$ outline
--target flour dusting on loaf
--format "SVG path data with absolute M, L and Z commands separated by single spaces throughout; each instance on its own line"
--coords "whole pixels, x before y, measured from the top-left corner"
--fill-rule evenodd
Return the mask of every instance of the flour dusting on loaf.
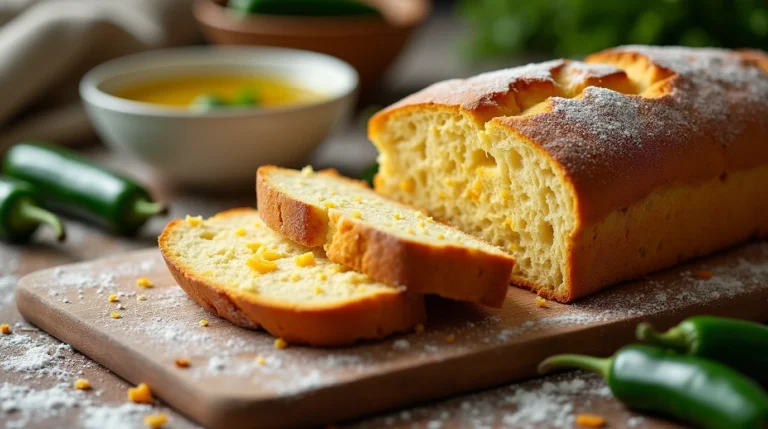
M 758 51 L 628 46 L 593 54 L 583 62 L 559 60 L 435 84 L 378 113 L 370 122 L 369 135 L 380 152 L 376 190 L 398 200 L 430 210 L 432 214 L 510 251 L 518 260 L 512 281 L 564 302 L 619 282 L 768 232 L 768 189 L 768 82 L 768 54 Z M 412 181 L 416 186 L 402 188 L 403 181 Z

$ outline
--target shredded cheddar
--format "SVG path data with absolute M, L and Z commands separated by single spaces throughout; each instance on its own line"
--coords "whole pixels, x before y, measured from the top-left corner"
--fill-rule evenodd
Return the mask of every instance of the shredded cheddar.
M 202 216 L 195 216 L 195 217 L 188 215 L 186 215 L 185 220 L 189 225 L 194 227 L 202 225 L 203 221 Z
M 265 259 L 256 255 L 251 257 L 246 260 L 246 265 L 253 270 L 261 274 L 264 274 L 275 271 L 278 269 L 277 265 L 273 262 Z
M 314 254 L 311 252 L 307 252 L 294 258 L 295 264 L 300 267 L 304 267 L 316 265 L 315 264 Z

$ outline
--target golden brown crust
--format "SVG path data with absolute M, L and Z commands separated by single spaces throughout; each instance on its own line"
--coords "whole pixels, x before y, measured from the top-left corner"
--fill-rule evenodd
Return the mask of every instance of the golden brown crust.
M 266 213 L 262 217 L 267 225 L 289 238 L 302 244 L 315 243 L 326 246 L 326 252 L 329 259 L 363 273 L 382 283 L 408 287 L 408 291 L 424 294 L 434 294 L 458 300 L 480 303 L 495 307 L 501 307 L 507 292 L 508 280 L 514 265 L 514 258 L 501 253 L 490 253 L 455 245 L 434 246 L 416 239 L 410 240 L 378 229 L 364 222 L 350 218 L 335 210 L 326 211 L 311 204 L 291 198 L 272 185 L 267 176 L 278 167 L 266 166 L 259 168 L 257 175 L 258 206 L 260 211 L 281 209 L 281 216 Z M 302 223 L 290 220 L 290 213 L 318 215 L 306 222 L 307 228 L 302 229 Z M 313 227 L 324 221 L 324 227 Z M 320 172 L 319 174 L 336 174 Z
M 256 294 L 221 287 L 194 274 L 194 267 L 186 267 L 174 257 L 169 247 L 170 232 L 182 223 L 181 219 L 170 222 L 159 238 L 159 247 L 173 277 L 189 296 L 209 311 L 238 325 L 248 328 L 262 327 L 271 334 L 284 339 L 290 343 L 323 346 L 339 346 L 351 344 L 360 339 L 379 339 L 396 332 L 405 332 L 426 321 L 426 315 L 423 297 L 412 293 L 395 291 L 359 299 L 327 305 L 300 306 L 269 300 Z M 219 214 L 219 216 L 236 216 L 244 212 L 252 212 L 254 209 L 234 209 Z
M 334 233 L 326 248 L 327 255 L 332 261 L 346 265 L 383 283 L 393 285 L 405 285 L 413 292 L 438 295 L 459 300 L 479 303 L 495 307 L 501 307 L 506 296 L 512 265 L 508 258 L 482 254 L 475 250 L 457 246 L 445 246 L 440 248 L 421 242 L 404 240 L 391 234 L 377 230 L 361 222 L 348 218 L 337 212 L 330 212 L 330 218 L 334 226 Z
M 375 115 L 368 126 L 373 140 L 393 115 L 420 109 L 444 109 L 470 116 L 483 128 L 500 128 L 517 135 L 543 150 L 564 172 L 578 196 L 579 217 L 588 222 L 603 218 L 612 211 L 622 209 L 662 187 L 677 183 L 698 183 L 720 175 L 768 163 L 768 145 L 760 144 L 768 132 L 768 80 L 766 54 L 759 51 L 740 52 L 714 49 L 656 48 L 631 46 L 606 51 L 587 57 L 587 64 L 559 60 L 480 75 L 470 79 L 441 82 L 411 96 Z

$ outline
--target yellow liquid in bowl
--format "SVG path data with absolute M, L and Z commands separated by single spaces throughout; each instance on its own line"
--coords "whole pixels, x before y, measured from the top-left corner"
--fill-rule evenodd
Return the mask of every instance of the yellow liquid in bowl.
M 278 77 L 243 75 L 194 75 L 152 81 L 119 90 L 112 94 L 118 97 L 135 101 L 160 105 L 170 107 L 189 108 L 195 99 L 202 95 L 214 95 L 228 101 L 233 101 L 244 91 L 250 91 L 257 95 L 259 101 L 256 107 L 273 107 L 306 104 L 321 101 L 327 97 L 318 92 L 294 85 L 288 81 Z

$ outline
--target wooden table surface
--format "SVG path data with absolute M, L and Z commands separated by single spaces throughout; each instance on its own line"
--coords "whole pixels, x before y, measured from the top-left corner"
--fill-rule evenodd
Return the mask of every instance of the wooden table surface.
M 42 428 L 77 427 L 109 429 L 143 427 L 142 419 L 150 410 L 127 405 L 126 394 L 128 383 L 50 336 L 25 323 L 15 308 L 13 294 L 17 278 L 27 273 L 52 266 L 91 259 L 155 245 L 155 239 L 168 219 L 155 219 L 147 225 L 140 236 L 130 239 L 115 237 L 76 221 L 68 221 L 69 239 L 62 245 L 54 244 L 50 235 L 42 234 L 34 244 L 23 247 L 0 245 L 0 323 L 10 323 L 15 334 L 0 337 L 0 428 Z M 608 427 L 673 428 L 678 425 L 631 413 L 615 401 L 599 378 L 582 372 L 572 372 L 518 383 L 376 416 L 353 422 L 340 422 L 339 427 L 374 428 L 381 427 L 406 428 L 502 427 L 525 428 L 573 427 L 573 415 L 586 412 L 601 415 L 608 421 Z M 383 104 L 436 80 L 475 72 L 461 66 L 453 52 L 459 32 L 454 21 L 443 19 L 431 22 L 416 38 L 387 81 L 386 93 L 379 101 Z M 375 155 L 361 128 L 354 123 L 345 130 L 319 148 L 312 161 L 318 167 L 333 166 L 353 175 L 371 161 Z M 254 204 L 254 194 L 214 196 L 160 188 L 155 182 L 155 191 L 172 201 L 171 217 L 193 214 L 209 215 L 226 208 Z M 139 177 L 147 177 L 141 168 L 98 149 L 94 155 Z M 154 411 L 167 413 L 170 418 L 168 428 L 178 429 L 199 427 L 185 417 L 158 403 Z M 72 389 L 72 381 L 81 377 L 91 380 L 93 390 L 81 393 Z

